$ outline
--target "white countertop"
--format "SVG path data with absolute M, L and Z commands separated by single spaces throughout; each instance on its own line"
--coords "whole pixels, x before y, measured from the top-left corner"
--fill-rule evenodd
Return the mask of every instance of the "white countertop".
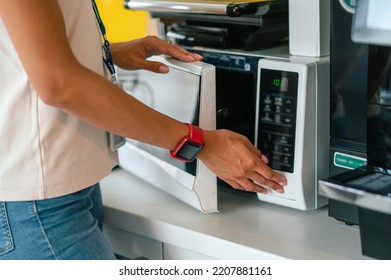
M 181 201 L 150 185 L 134 175 L 123 170 L 117 169 L 101 182 L 105 214 L 104 222 L 113 227 L 143 236 L 218 259 L 297 259 L 302 260 L 315 259 L 319 260 L 332 259 L 370 259 L 362 255 L 361 250 L 359 230 L 357 226 L 349 226 L 328 216 L 327 207 L 310 211 L 301 211 L 259 201 L 255 194 L 236 191 L 225 187 L 219 187 L 219 212 L 206 214 L 194 209 Z

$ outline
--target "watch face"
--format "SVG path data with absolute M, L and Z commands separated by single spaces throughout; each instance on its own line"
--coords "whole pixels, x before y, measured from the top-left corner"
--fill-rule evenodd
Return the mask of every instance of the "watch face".
M 182 158 L 188 161 L 192 161 L 201 150 L 202 146 L 202 145 L 195 143 L 194 143 L 187 141 L 176 154 L 175 156 L 181 158 Z

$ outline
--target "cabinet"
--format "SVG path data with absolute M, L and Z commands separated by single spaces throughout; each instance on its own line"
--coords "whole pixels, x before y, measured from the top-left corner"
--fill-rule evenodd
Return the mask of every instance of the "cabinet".
M 140 259 L 163 260 L 163 243 L 155 240 L 138 235 L 125 231 L 113 228 L 108 225 L 104 225 L 103 232 L 109 243 L 112 247 L 115 253 L 120 257 L 128 259 Z
M 103 227 L 103 232 L 108 241 L 119 258 L 130 259 L 168 260 L 176 260 L 180 259 L 185 260 L 207 260 L 214 259 L 197 252 L 195 252 L 172 245 L 161 242 L 135 234 L 121 230 L 116 229 L 106 225 Z
M 346 225 L 328 216 L 327 207 L 309 211 L 303 211 L 259 201 L 255 194 L 227 191 L 227 189 L 219 189 L 219 213 L 204 214 L 147 183 L 133 174 L 117 168 L 101 182 L 103 201 L 105 207 L 104 224 L 104 232 L 116 252 L 129 258 L 168 259 L 221 259 L 225 260 L 266 259 L 326 260 L 341 259 L 370 259 L 361 253 L 359 227 Z

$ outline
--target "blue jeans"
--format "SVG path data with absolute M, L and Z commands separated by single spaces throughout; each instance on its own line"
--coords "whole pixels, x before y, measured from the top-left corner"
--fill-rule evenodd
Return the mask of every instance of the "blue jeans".
M 84 190 L 68 195 L 56 198 L 33 201 L 11 202 L 0 202 L 0 260 L 15 260 L 19 259 L 28 260 L 44 260 L 67 259 L 80 260 L 117 259 L 104 237 L 100 228 L 101 224 L 103 208 L 99 183 Z

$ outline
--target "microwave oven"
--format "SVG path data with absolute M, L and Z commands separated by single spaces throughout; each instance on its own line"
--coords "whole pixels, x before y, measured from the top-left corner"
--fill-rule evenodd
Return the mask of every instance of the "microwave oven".
M 228 129 L 244 135 L 258 147 L 269 159 L 271 167 L 284 174 L 289 179 L 285 194 L 280 195 L 272 191 L 267 195 L 257 195 L 259 200 L 302 210 L 315 209 L 327 204 L 327 199 L 319 196 L 317 179 L 328 176 L 329 126 L 329 57 L 324 38 L 327 15 L 327 1 L 314 1 L 303 7 L 300 1 L 253 1 L 258 8 L 254 14 L 251 10 L 241 10 L 247 14 L 236 17 L 207 12 L 212 1 L 196 1 L 196 11 L 191 10 L 192 5 L 188 5 L 190 9 L 178 11 L 172 1 L 125 1 L 125 6 L 131 9 L 142 9 L 150 11 L 153 18 L 158 19 L 159 36 L 176 43 L 189 50 L 200 54 L 204 57 L 203 62 L 215 66 L 215 128 L 220 129 Z M 290 35 L 293 39 L 288 41 L 288 3 L 290 13 L 294 14 L 304 10 L 315 15 L 311 23 L 314 34 L 309 34 L 318 36 L 304 53 L 297 51 L 306 49 L 298 46 L 304 41 L 298 38 L 304 28 L 310 26 L 303 20 L 289 18 Z M 239 45 L 237 40 L 231 41 L 230 31 L 233 35 L 243 32 L 250 32 L 249 38 L 263 34 L 255 39 L 242 41 Z M 280 31 L 275 33 L 276 37 L 267 37 L 264 32 L 272 31 L 276 28 Z M 277 83 L 283 81 L 290 85 L 269 87 L 273 80 Z M 179 80 L 166 80 L 167 88 L 176 84 Z M 204 32 L 213 34 L 213 41 L 205 40 Z M 186 31 L 185 37 L 180 37 L 179 31 Z M 203 7 L 201 13 L 200 2 L 209 7 Z M 221 1 L 218 6 L 225 5 L 227 1 Z M 268 42 L 259 45 L 263 38 Z M 218 186 L 226 185 L 218 180 Z M 294 50 L 299 55 L 291 55 Z M 254 28 L 260 30 L 253 33 Z M 171 31 L 177 32 L 174 36 Z M 322 32 L 318 32 L 322 26 Z M 154 80 L 149 79 L 151 84 Z
M 288 47 L 285 45 L 255 52 L 238 52 L 209 49 L 195 47 L 188 50 L 201 54 L 206 62 L 212 64 L 216 67 L 216 127 L 231 130 L 244 135 L 258 147 L 269 159 L 269 166 L 285 175 L 288 180 L 288 184 L 283 195 L 269 189 L 269 195 L 257 194 L 259 200 L 302 210 L 316 209 L 327 204 L 327 200 L 318 194 L 318 180 L 328 176 L 329 150 L 329 57 L 316 58 L 299 56 L 292 56 L 288 54 Z
M 328 90 L 329 80 L 329 64 L 328 57 L 321 58 L 297 57 L 288 55 L 286 45 L 253 53 L 244 53 L 195 48 L 190 50 L 203 56 L 205 65 L 213 65 L 214 71 L 209 73 L 215 84 L 207 84 L 214 89 L 215 98 L 214 117 L 204 110 L 197 110 L 198 118 L 206 120 L 217 129 L 228 129 L 244 135 L 262 151 L 269 159 L 269 166 L 287 176 L 288 185 L 284 194 L 279 194 L 271 190 L 268 195 L 257 194 L 258 200 L 302 210 L 316 209 L 326 204 L 327 200 L 318 195 L 317 183 L 319 178 L 328 177 L 328 170 L 329 100 Z M 191 88 L 184 82 L 183 76 L 169 76 L 141 71 L 120 71 L 119 78 L 125 84 L 125 88 L 136 97 L 156 108 L 160 107 L 159 103 L 170 102 L 151 97 L 151 92 L 159 91 L 156 96 L 168 98 L 166 92 L 173 91 L 179 84 L 179 91 L 186 92 Z M 138 173 L 148 180 L 156 177 L 154 184 L 165 190 L 204 212 L 213 212 L 218 209 L 205 209 L 203 198 L 197 195 L 197 199 L 190 203 L 172 186 L 177 184 L 177 176 L 169 181 L 150 171 L 150 165 L 145 169 L 142 162 L 152 160 L 147 157 L 135 159 L 130 153 L 129 144 L 120 149 L 120 165 L 130 171 Z M 210 199 L 210 195 L 214 196 L 213 201 L 217 200 L 215 186 L 205 199 Z M 177 105 L 165 112 L 173 116 Z M 178 61 L 171 60 L 170 65 L 181 63 Z M 224 183 L 218 180 L 218 187 L 223 187 Z M 186 68 L 194 63 L 182 63 Z M 167 162 L 158 162 L 158 165 L 166 166 Z

